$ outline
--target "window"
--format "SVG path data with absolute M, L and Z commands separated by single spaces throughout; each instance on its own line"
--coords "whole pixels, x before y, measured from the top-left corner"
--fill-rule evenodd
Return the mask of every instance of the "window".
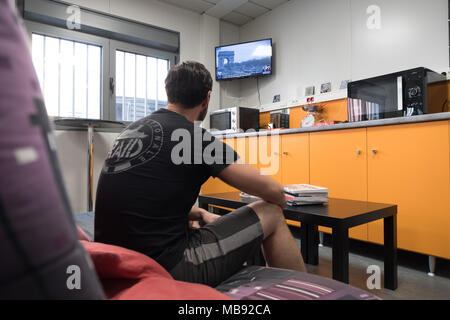
M 102 69 L 101 56 L 101 47 L 94 45 L 32 33 L 32 54 L 34 66 L 39 80 L 46 104 L 49 116 L 101 119 L 101 73 Z
M 41 87 L 44 97 L 48 115 L 54 117 L 67 117 L 110 120 L 127 122 L 137 120 L 146 116 L 158 109 L 166 106 L 167 100 L 165 89 L 165 79 L 169 69 L 176 59 L 176 54 L 125 42 L 118 41 L 30 21 L 25 22 L 32 41 L 32 54 L 33 62 Z
M 167 103 L 167 99 L 164 82 L 168 72 L 169 64 L 168 60 L 117 50 L 116 51 L 115 57 L 116 65 L 116 120 L 121 121 L 136 121 L 150 114 L 160 108 L 165 107 Z

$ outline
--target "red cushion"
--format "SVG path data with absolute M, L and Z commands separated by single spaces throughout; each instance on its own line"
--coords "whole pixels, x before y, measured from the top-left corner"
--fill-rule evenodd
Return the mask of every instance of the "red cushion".
M 133 300 L 142 300 L 146 299 L 157 300 L 229 300 L 229 297 L 208 286 L 183 282 L 174 280 L 168 272 L 154 260 L 145 255 L 121 247 L 86 241 L 81 241 L 94 263 L 98 276 L 102 282 L 103 288 L 108 299 Z
M 78 226 L 75 227 L 77 227 L 78 237 L 79 240 L 90 241 L 89 238 L 85 232 Z

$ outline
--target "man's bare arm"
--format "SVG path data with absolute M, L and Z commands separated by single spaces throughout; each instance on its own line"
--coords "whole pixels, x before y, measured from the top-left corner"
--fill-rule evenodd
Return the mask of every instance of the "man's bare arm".
M 260 171 L 240 160 L 230 165 L 221 172 L 218 177 L 228 184 L 246 193 L 259 197 L 268 202 L 279 205 L 280 207 L 284 208 L 286 201 L 283 187 L 273 179 L 260 173 Z

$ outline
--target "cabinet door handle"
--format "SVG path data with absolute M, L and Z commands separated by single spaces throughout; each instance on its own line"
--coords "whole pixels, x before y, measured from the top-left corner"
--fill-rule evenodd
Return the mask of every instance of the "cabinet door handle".
M 356 150 L 356 154 L 359 155 L 361 154 L 361 150 Z
M 372 151 L 373 154 L 377 154 L 378 152 L 378 150 L 374 149 Z
M 280 154 L 277 152 L 272 153 L 276 156 L 278 156 Z
M 288 155 L 288 152 L 283 152 L 283 155 Z

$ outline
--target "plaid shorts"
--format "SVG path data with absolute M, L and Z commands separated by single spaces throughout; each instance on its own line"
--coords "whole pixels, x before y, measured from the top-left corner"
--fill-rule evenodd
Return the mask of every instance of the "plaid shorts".
M 251 207 L 244 206 L 199 229 L 190 229 L 188 244 L 184 252 L 182 259 L 170 272 L 174 279 L 182 281 L 206 284 L 210 286 L 216 286 L 242 269 L 245 262 L 257 254 L 261 247 L 264 236 L 261 224 L 257 215 Z

